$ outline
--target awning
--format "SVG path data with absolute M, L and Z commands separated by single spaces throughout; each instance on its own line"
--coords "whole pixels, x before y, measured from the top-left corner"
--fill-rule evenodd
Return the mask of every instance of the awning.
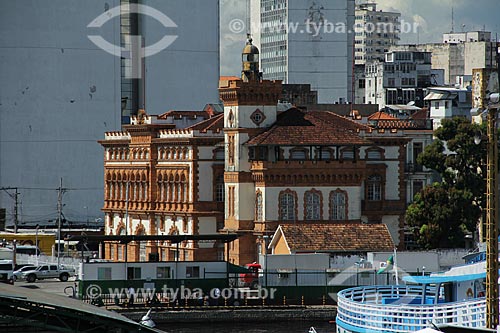
M 440 100 L 445 99 L 444 97 L 448 95 L 448 94 L 433 92 L 432 92 L 425 96 L 424 100 Z
M 244 267 L 236 265 L 230 263 L 226 263 L 228 264 L 228 273 L 250 273 L 252 272 L 248 269 Z
M 483 273 L 473 274 L 461 275 L 449 276 L 443 275 L 439 276 L 407 276 L 403 277 L 403 281 L 411 283 L 421 284 L 434 284 L 450 282 L 459 282 L 470 281 L 485 278 L 487 273 Z

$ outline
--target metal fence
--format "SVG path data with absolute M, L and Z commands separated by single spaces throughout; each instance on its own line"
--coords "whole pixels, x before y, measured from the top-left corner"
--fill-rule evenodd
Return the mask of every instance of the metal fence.
M 18 254 L 16 256 L 16 261 L 18 265 L 32 265 L 36 266 L 41 265 L 57 265 L 58 261 L 57 257 L 55 256 L 40 255 L 37 257 L 36 255 Z M 79 270 L 79 265 L 82 261 L 81 259 L 70 257 L 60 257 L 59 261 L 61 265 L 75 269 L 75 275 L 78 276 Z

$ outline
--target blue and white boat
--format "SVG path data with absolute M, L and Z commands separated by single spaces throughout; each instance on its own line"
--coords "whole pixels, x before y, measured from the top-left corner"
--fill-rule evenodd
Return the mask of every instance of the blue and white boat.
M 436 273 L 429 276 L 406 276 L 402 279 L 407 285 L 377 286 L 356 287 L 344 290 L 338 293 L 338 306 L 336 322 L 338 333 L 373 332 L 413 332 L 437 325 L 449 324 L 473 328 L 484 328 L 486 324 L 486 306 L 485 293 L 486 265 L 485 261 L 454 267 L 444 273 Z

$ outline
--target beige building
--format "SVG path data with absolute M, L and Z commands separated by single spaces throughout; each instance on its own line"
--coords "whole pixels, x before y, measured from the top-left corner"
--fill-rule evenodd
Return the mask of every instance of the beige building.
M 444 34 L 443 37 L 444 43 L 434 43 L 415 45 L 405 45 L 394 47 L 393 50 L 406 50 L 416 47 L 420 50 L 432 53 L 432 69 L 440 69 L 444 70 L 444 85 L 453 85 L 457 84 L 460 77 L 467 77 L 467 81 L 471 81 L 474 69 L 491 69 L 496 68 L 496 57 L 497 43 L 491 40 L 491 33 L 487 32 L 466 32 L 468 33 Z
M 400 20 L 401 14 L 396 12 L 384 12 L 377 9 L 377 5 L 374 3 L 368 3 L 356 5 L 355 14 L 355 65 L 362 65 L 367 62 L 379 60 L 384 60 L 384 53 L 388 51 L 390 47 L 398 44 L 400 29 Z

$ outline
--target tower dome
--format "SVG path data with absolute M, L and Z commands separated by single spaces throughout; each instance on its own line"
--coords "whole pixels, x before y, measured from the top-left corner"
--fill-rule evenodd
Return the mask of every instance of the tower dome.
M 248 36 L 247 42 L 243 50 L 242 55 L 242 77 L 243 81 L 247 82 L 252 81 L 260 81 L 259 60 L 259 54 L 260 54 L 259 50 L 256 46 L 252 44 L 252 39 L 250 35 Z

